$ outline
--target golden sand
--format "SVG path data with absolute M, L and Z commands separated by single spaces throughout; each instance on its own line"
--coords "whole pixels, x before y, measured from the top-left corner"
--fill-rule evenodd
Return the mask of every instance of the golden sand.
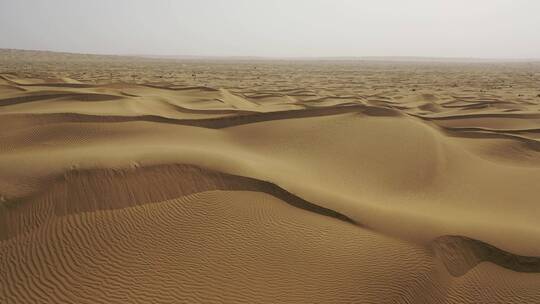
M 0 54 L 0 303 L 540 303 L 540 86 L 540 63 L 429 63 L 425 62 L 196 60 L 169 60 L 2 50 Z

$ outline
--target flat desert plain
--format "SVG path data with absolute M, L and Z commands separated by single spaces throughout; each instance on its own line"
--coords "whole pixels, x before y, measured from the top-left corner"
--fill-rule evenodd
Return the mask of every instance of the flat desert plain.
M 455 62 L 338 60 L 176 59 L 83 55 L 61 53 L 0 50 L 0 303 L 469 303 L 540 303 L 540 62 Z

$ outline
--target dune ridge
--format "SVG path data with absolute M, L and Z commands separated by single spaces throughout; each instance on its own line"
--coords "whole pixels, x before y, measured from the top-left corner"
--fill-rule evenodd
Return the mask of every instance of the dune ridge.
M 299 160 L 304 166 L 298 173 L 320 162 L 327 162 L 329 153 L 366 148 L 363 174 L 353 167 L 347 168 L 347 161 L 355 157 L 351 154 L 342 161 L 345 175 L 351 180 L 364 179 L 362 187 L 355 190 L 352 183 L 339 187 L 340 179 L 328 180 L 340 188 L 331 189 L 322 203 L 324 207 L 353 218 L 363 219 L 362 210 L 355 211 L 359 205 L 354 198 L 338 197 L 344 193 L 349 196 L 360 195 L 376 200 L 396 200 L 392 192 L 385 190 L 385 179 L 390 187 L 404 188 L 405 192 L 394 191 L 403 201 L 409 191 L 431 194 L 421 189 L 428 183 L 441 190 L 454 192 L 462 185 L 446 186 L 455 182 L 442 175 L 448 163 L 466 163 L 473 168 L 481 168 L 493 171 L 495 176 L 487 180 L 471 179 L 469 183 L 484 183 L 486 187 L 497 182 L 499 174 L 512 174 L 521 184 L 520 188 L 532 187 L 532 177 L 539 175 L 537 171 L 508 167 L 506 165 L 534 166 L 538 157 L 537 139 L 515 134 L 521 132 L 530 132 L 530 128 L 509 132 L 440 125 L 426 115 L 416 121 L 417 114 L 390 106 L 360 104 L 341 106 L 335 105 L 293 110 L 284 110 L 273 108 L 246 114 L 241 108 L 236 115 L 233 104 L 225 117 L 182 118 L 183 113 L 171 112 L 157 113 L 143 113 L 143 109 L 153 111 L 151 107 L 140 108 L 139 96 L 108 99 L 105 103 L 92 101 L 84 107 L 77 105 L 77 92 L 72 92 L 68 100 L 56 104 L 56 98 L 43 98 L 44 105 L 51 104 L 46 111 L 36 110 L 36 106 L 20 108 L 20 104 L 4 104 L 0 113 L 11 128 L 5 128 L 3 149 L 10 158 L 17 159 L 17 151 L 29 151 L 41 145 L 61 153 L 56 147 L 65 146 L 65 154 L 82 149 L 121 148 L 112 138 L 127 140 L 126 144 L 133 145 L 137 143 L 128 138 L 140 138 L 143 142 L 185 149 L 207 150 L 215 155 L 217 162 L 222 161 L 222 156 L 211 151 L 210 147 L 223 148 L 231 154 L 247 154 L 255 161 L 269 142 L 253 141 L 250 137 L 267 136 L 270 142 L 289 142 L 292 150 L 303 153 L 305 146 L 321 140 L 332 142 L 333 147 L 327 152 L 313 153 L 309 161 Z M 212 164 L 209 169 L 231 173 L 288 186 L 307 197 L 323 197 L 310 190 L 298 190 L 299 183 L 286 180 L 279 174 L 264 175 L 264 166 L 245 170 L 237 168 L 221 169 Z M 517 152 L 508 155 L 483 152 L 476 143 L 450 140 L 447 134 L 457 138 L 506 139 L 511 143 L 497 143 L 508 146 L 509 151 L 516 145 L 521 145 L 520 150 L 528 159 L 514 157 Z M 180 163 L 187 160 L 203 166 L 206 161 L 194 155 L 187 158 L 174 157 L 167 161 L 153 147 L 143 147 L 144 153 L 154 154 L 152 162 L 157 164 Z M 46 171 L 26 177 L 36 180 L 41 174 L 45 183 L 32 191 L 24 190 L 27 195 L 47 186 L 47 179 L 63 174 L 71 161 L 66 159 L 51 167 L 50 173 L 43 175 Z M 149 98 L 145 103 L 164 101 L 171 104 L 188 103 L 192 97 L 181 95 L 175 101 L 167 97 L 156 100 L 162 89 L 152 93 L 144 89 Z M 362 134 L 362 140 L 348 143 L 336 141 L 333 133 L 342 134 L 353 131 Z M 184 145 L 170 145 L 165 134 L 184 134 Z M 287 153 L 274 159 L 285 166 L 296 156 Z M 396 141 L 387 136 L 398 130 L 409 137 Z M 105 160 L 110 157 L 99 154 L 84 156 L 91 164 L 97 158 Z M 306 138 L 307 143 L 286 134 L 285 128 Z M 411 151 L 400 157 L 389 150 L 399 148 Z M 5 193 L 4 198 L 20 199 L 23 194 Z M 180 129 L 185 126 L 219 131 L 210 133 L 193 129 Z M 417 163 L 417 173 L 409 172 L 408 162 Z M 100 90 L 117 90 L 116 86 L 99 85 Z M 394 168 L 402 168 L 404 174 L 392 177 Z M 136 157 L 130 162 L 114 165 L 121 168 L 138 161 Z M 195 100 L 200 100 L 208 93 L 197 91 Z M 376 204 L 365 202 L 365 207 L 375 210 Z M 499 194 L 505 196 L 514 191 L 512 187 Z M 46 83 L 40 82 L 41 87 L 37 91 L 48 90 Z M 539 252 L 535 247 L 517 252 Z M 211 90 L 209 98 L 224 92 Z M 71 124 L 77 124 L 77 128 L 70 131 L 66 128 Z M 316 173 L 314 183 L 321 183 L 322 179 Z M 489 195 L 486 191 L 484 201 L 489 204 Z M 247 162 L 240 158 L 232 157 L 236 162 Z M 162 133 L 164 136 L 150 136 L 154 132 Z M 445 184 L 436 185 L 438 180 L 446 180 Z M 54 107 L 67 109 L 59 113 Z M 274 130 L 274 134 L 265 132 L 267 128 Z M 482 160 L 499 163 L 494 166 Z M 96 164 L 81 169 L 103 166 Z M 530 118 L 526 114 L 518 120 Z M 324 163 L 330 169 L 334 164 Z M 475 239 L 480 235 L 467 235 Z M 430 124 L 422 123 L 426 118 Z M 469 201 L 473 197 L 462 197 Z M 415 146 L 414 141 L 423 146 Z M 32 153 L 36 158 L 40 153 Z M 483 239 L 489 243 L 494 240 Z M 23 140 L 31 138 L 33 142 Z
M 351 219 L 335 211 L 311 203 L 271 183 L 246 177 L 239 176 L 208 170 L 195 166 L 184 164 L 180 165 L 159 165 L 148 167 L 136 167 L 128 169 L 116 169 L 72 170 L 66 172 L 60 179 L 52 180 L 43 193 L 32 194 L 31 197 L 3 202 L 3 208 L 7 209 L 0 216 L 0 222 L 4 224 L 0 238 L 7 239 L 36 228 L 52 217 L 95 211 L 126 208 L 144 204 L 155 203 L 206 191 L 250 191 L 266 193 L 296 207 L 323 215 L 332 217 L 355 224 Z
M 53 217 L 90 212 L 128 208 L 146 204 L 158 203 L 172 199 L 208 191 L 248 191 L 265 193 L 293 206 L 312 212 L 342 220 L 363 227 L 360 223 L 356 223 L 349 218 L 332 210 L 312 204 L 270 183 L 249 178 L 216 172 L 189 165 L 158 166 L 117 170 L 97 170 L 85 171 L 75 170 L 67 172 L 61 180 L 50 186 L 46 193 L 36 195 L 28 202 L 4 202 L 4 207 L 8 209 L 3 215 L 1 222 L 5 224 L 4 235 L 0 235 L 4 240 L 38 228 Z M 462 276 L 481 262 L 487 261 L 515 271 L 536 273 L 540 273 L 540 258 L 515 255 L 480 241 L 460 236 L 441 236 L 433 241 L 431 245 L 437 257 L 439 257 L 452 276 Z

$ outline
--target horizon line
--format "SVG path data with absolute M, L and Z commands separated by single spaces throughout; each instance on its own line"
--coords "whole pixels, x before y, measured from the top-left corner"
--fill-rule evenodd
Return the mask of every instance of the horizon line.
M 356 56 L 344 55 L 322 56 L 274 56 L 252 55 L 203 55 L 169 54 L 165 55 L 155 54 L 137 54 L 115 53 L 97 53 L 87 52 L 65 51 L 42 49 L 25 49 L 0 47 L 0 51 L 7 51 L 38 52 L 64 54 L 77 55 L 105 56 L 124 57 L 131 57 L 151 59 L 189 60 L 206 59 L 225 60 L 229 59 L 244 60 L 296 60 L 300 61 L 321 60 L 336 60 L 334 61 L 344 60 L 385 61 L 383 60 L 396 61 L 405 61 L 409 60 L 424 61 L 452 61 L 456 62 L 463 61 L 504 62 L 539 62 L 540 58 L 497 57 L 449 56 L 388 55 L 362 55 Z

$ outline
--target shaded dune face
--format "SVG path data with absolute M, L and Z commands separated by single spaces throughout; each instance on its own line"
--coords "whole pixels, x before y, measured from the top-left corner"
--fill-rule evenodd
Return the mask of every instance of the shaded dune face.
M 249 191 L 267 193 L 293 206 L 323 215 L 335 218 L 346 222 L 353 223 L 351 219 L 335 211 L 308 202 L 271 183 L 250 178 L 222 173 L 204 169 L 190 165 L 160 165 L 136 169 L 100 169 L 81 171 L 76 170 L 67 172 L 64 176 L 51 183 L 43 193 L 37 193 L 26 202 L 12 202 L 2 214 L 2 221 L 6 226 L 2 231 L 4 239 L 12 238 L 20 234 L 34 229 L 54 217 L 103 210 L 113 210 L 160 202 L 201 192 L 218 190 L 229 191 Z
M 450 273 L 455 276 L 460 276 L 465 274 L 481 262 L 490 262 L 500 266 L 517 272 L 536 273 L 540 273 L 540 258 L 536 257 L 521 256 L 510 253 L 480 241 L 458 236 L 442 236 L 435 240 L 432 245 L 435 252 L 442 261 Z
M 275 85 L 273 89 L 235 88 L 212 88 L 195 84 L 146 83 L 142 84 L 85 83 L 68 78 L 23 78 L 4 73 L 0 77 L 0 303 L 171 303 L 540 303 L 540 232 L 537 227 L 540 210 L 537 206 L 540 156 L 538 130 L 540 126 L 539 103 L 478 94 L 406 91 L 376 92 L 373 88 L 336 94 L 330 83 L 325 90 L 292 89 Z

